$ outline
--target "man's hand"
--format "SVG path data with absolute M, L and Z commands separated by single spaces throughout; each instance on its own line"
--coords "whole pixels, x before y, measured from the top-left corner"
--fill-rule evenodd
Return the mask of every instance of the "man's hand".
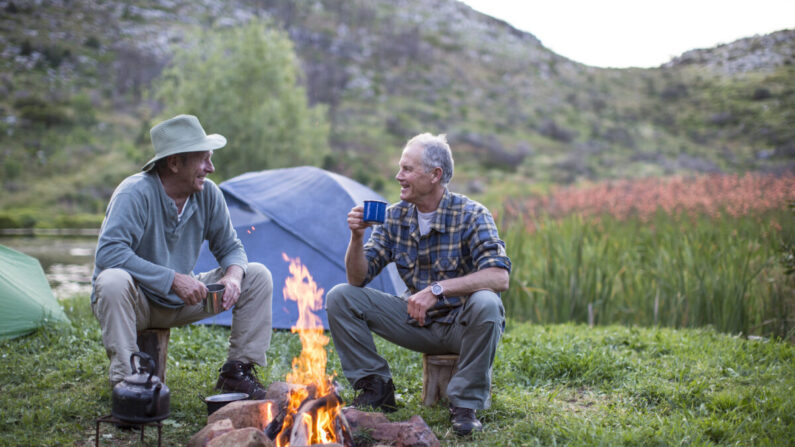
M 427 310 L 437 303 L 437 297 L 431 293 L 430 288 L 426 288 L 408 298 L 407 310 L 410 316 L 416 320 L 417 320 L 420 326 L 424 326 Z
M 365 229 L 372 224 L 363 221 L 363 206 L 355 206 L 349 212 L 347 216 L 347 221 L 351 234 L 345 257 L 346 277 L 349 284 L 358 286 L 362 286 L 368 270 L 368 266 L 363 249 L 363 241 Z
M 230 309 L 238 300 L 241 293 L 241 287 L 243 272 L 241 266 L 233 265 L 228 267 L 225 274 L 218 282 L 219 283 L 225 286 L 224 294 L 222 299 L 222 303 L 225 310 Z
M 183 302 L 188 305 L 192 305 L 200 303 L 206 296 L 208 292 L 206 286 L 192 276 L 175 272 L 174 279 L 172 285 L 172 289 Z
M 353 234 L 359 237 L 360 240 L 363 237 L 365 229 L 373 224 L 370 222 L 365 222 L 363 219 L 363 206 L 356 206 L 350 210 L 347 216 L 347 220 L 349 228 Z

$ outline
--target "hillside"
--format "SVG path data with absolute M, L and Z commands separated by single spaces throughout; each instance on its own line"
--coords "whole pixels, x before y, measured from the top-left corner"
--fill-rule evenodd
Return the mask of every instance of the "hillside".
M 448 134 L 457 156 L 456 189 L 475 194 L 506 181 L 557 183 L 678 173 L 792 169 L 795 164 L 795 67 L 795 29 L 749 38 L 716 48 L 691 51 L 656 69 L 599 69 L 568 60 L 546 49 L 537 37 L 481 14 L 454 0 L 329 0 L 301 1 L 138 0 L 131 2 L 90 0 L 29 2 L 0 0 L 0 158 L 3 192 L 0 210 L 45 209 L 66 212 L 101 212 L 115 184 L 149 156 L 148 130 L 161 108 L 148 94 L 178 46 L 188 45 L 192 29 L 232 27 L 261 18 L 289 34 L 299 58 L 310 102 L 327 106 L 332 156 L 315 163 L 387 191 L 398 151 L 408 137 L 423 131 Z

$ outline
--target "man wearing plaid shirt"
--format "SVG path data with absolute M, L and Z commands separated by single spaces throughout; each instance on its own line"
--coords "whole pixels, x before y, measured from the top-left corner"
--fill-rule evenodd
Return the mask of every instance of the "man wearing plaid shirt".
M 490 212 L 483 205 L 446 189 L 453 174 L 453 161 L 451 151 L 444 135 L 435 136 L 425 133 L 412 138 L 403 150 L 396 179 L 401 185 L 400 202 L 389 207 L 385 222 L 374 226 L 370 239 L 364 244 L 364 231 L 373 223 L 363 221 L 363 208 L 357 205 L 347 214 L 351 237 L 345 259 L 348 284 L 340 284 L 327 293 L 327 311 L 331 333 L 346 377 L 360 393 L 352 403 L 358 407 L 372 407 L 387 411 L 395 411 L 394 386 L 387 361 L 377 353 L 371 332 L 408 349 L 429 354 L 459 354 L 458 369 L 447 387 L 453 429 L 459 436 L 483 429 L 474 412 L 490 405 L 491 369 L 504 324 L 504 309 L 498 293 L 507 290 L 511 263 Z M 365 286 L 390 262 L 394 262 L 408 289 L 404 297 L 394 296 Z

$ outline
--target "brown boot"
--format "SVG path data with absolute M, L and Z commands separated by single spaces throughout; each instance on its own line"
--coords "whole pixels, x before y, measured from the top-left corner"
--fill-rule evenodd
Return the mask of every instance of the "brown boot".
M 244 363 L 240 361 L 227 361 L 219 371 L 220 373 L 215 388 L 227 393 L 238 392 L 247 393 L 252 400 L 260 400 L 265 399 L 266 391 L 257 378 L 253 363 Z

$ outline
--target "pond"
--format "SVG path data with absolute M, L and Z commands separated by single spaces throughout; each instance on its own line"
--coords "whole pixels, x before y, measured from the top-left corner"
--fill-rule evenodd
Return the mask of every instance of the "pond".
M 97 240 L 96 236 L 84 237 L 38 236 L 15 236 L 11 237 L 1 236 L 0 244 L 31 256 L 39 260 L 56 298 L 65 299 L 80 295 L 89 295 L 91 291 L 91 278 L 93 271 L 93 258 Z

